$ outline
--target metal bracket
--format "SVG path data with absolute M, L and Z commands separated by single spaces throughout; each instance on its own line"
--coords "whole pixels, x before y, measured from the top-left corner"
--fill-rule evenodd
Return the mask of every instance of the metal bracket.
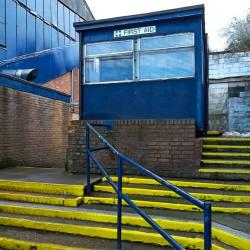
M 103 120 L 103 125 L 107 125 L 105 126 L 103 126 L 103 130 L 113 130 L 114 126 L 113 120 Z

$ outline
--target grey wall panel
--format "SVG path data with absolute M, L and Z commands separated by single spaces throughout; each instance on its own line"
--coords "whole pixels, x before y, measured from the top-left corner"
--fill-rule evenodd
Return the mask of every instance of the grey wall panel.
M 88 21 L 90 20 L 94 20 L 94 17 L 86 2 L 83 0 L 60 0 L 63 4 L 67 6 L 79 15 L 84 19 Z

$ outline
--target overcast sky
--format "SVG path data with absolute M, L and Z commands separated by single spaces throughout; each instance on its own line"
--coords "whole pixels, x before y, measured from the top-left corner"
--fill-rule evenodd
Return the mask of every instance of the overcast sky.
M 201 1 L 197 0 L 131 0 L 86 0 L 92 12 L 96 19 L 100 19 L 137 14 L 170 9 L 200 4 L 205 4 L 205 9 L 206 31 L 209 35 L 209 41 L 210 49 L 219 51 L 224 49 L 225 44 L 225 40 L 219 37 L 218 32 L 220 28 L 226 27 L 231 18 L 236 17 L 241 17 L 245 16 L 247 8 L 250 8 L 250 0 L 205 0 Z

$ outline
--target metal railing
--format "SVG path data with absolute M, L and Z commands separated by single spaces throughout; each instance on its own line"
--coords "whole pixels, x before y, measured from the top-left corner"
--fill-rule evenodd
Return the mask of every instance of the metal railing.
M 103 124 L 92 124 L 86 123 L 86 147 L 87 159 L 86 163 L 87 167 L 87 195 L 90 196 L 90 157 L 92 160 L 100 170 L 107 180 L 111 185 L 118 195 L 117 227 L 117 249 L 121 249 L 121 236 L 122 214 L 122 199 L 130 206 L 143 218 L 177 250 L 183 250 L 184 248 L 156 223 L 136 205 L 125 195 L 122 192 L 122 168 L 123 160 L 136 168 L 149 177 L 178 194 L 179 195 L 195 205 L 204 210 L 204 250 L 211 250 L 211 202 L 204 202 L 196 198 L 189 194 L 143 167 L 126 157 L 121 154 L 104 139 L 92 126 L 110 126 Z M 118 161 L 118 187 L 117 187 L 103 168 L 95 158 L 91 152 L 96 151 L 103 150 L 108 149 L 118 156 Z M 105 147 L 93 148 L 89 148 L 89 135 L 90 129 L 105 145 Z

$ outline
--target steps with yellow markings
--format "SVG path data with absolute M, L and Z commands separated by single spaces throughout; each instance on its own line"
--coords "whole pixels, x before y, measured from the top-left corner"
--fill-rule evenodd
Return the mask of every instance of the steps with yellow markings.
M 241 179 L 250 180 L 250 138 L 236 138 L 214 137 L 208 138 L 203 138 L 203 149 L 201 163 L 201 168 L 199 171 L 200 173 L 205 174 L 205 177 L 224 179 Z
M 85 248 L 106 249 L 115 246 L 116 232 L 116 222 L 117 220 L 116 213 L 101 213 L 97 209 L 90 212 L 73 211 L 38 208 L 25 209 L 25 207 L 17 207 L 0 205 L 0 208 L 6 213 L 0 213 L 0 231 L 2 226 L 8 227 L 14 230 L 22 228 L 32 234 L 36 234 L 37 230 L 42 230 L 49 234 L 52 232 L 57 232 L 57 238 L 64 234 L 64 238 L 75 236 L 78 241 L 80 235 L 89 244 Z M 122 235 L 123 247 L 130 249 L 153 249 L 168 249 L 169 243 L 158 234 L 139 216 L 131 214 L 125 214 L 122 221 L 123 227 Z M 185 248 L 198 249 L 203 249 L 203 233 L 204 231 L 203 224 L 191 221 L 169 220 L 160 217 L 153 219 L 165 230 Z M 246 249 L 250 244 L 250 240 L 234 235 L 229 232 L 221 230 L 216 224 L 212 231 L 213 243 L 213 249 L 219 250 L 226 249 L 236 250 L 235 246 L 239 249 Z M 103 247 L 95 247 L 102 242 Z M 136 243 L 134 242 L 140 242 L 145 244 Z M 37 215 L 42 216 L 44 217 L 37 217 Z
M 83 197 L 68 196 L 64 195 L 59 195 L 45 194 L 28 192 L 24 192 L 0 190 L 0 200 L 4 200 L 17 201 L 33 203 L 46 204 L 58 205 L 63 206 L 69 206 L 76 207 L 82 203 L 83 201 Z
M 117 194 L 104 178 L 102 182 L 94 185 L 90 197 L 82 195 L 84 191 L 84 186 L 74 186 L 71 191 L 69 184 L 64 187 L 44 185 L 36 186 L 36 184 L 21 182 L 9 182 L 0 181 L 0 249 L 10 249 L 7 244 L 15 249 L 95 249 L 111 249 L 116 247 L 117 229 Z M 195 197 L 212 202 L 213 220 L 214 224 L 212 229 L 213 245 L 212 249 L 217 250 L 227 249 L 231 250 L 242 249 L 250 249 L 250 229 L 248 219 L 250 212 L 250 186 L 246 182 L 242 182 L 194 181 L 184 181 L 173 179 L 170 181 Z M 132 177 L 123 177 L 123 193 L 128 197 L 165 230 L 185 248 L 196 249 L 203 249 L 204 243 L 203 239 L 204 235 L 203 214 L 200 209 L 177 195 L 170 190 L 158 184 L 151 179 Z M 123 201 L 122 242 L 124 248 L 136 250 L 165 249 L 171 249 L 168 242 L 153 229 Z M 117 177 L 112 177 L 113 182 L 117 182 Z M 224 227 L 225 220 L 229 227 Z M 68 201 L 75 202 L 74 206 Z

